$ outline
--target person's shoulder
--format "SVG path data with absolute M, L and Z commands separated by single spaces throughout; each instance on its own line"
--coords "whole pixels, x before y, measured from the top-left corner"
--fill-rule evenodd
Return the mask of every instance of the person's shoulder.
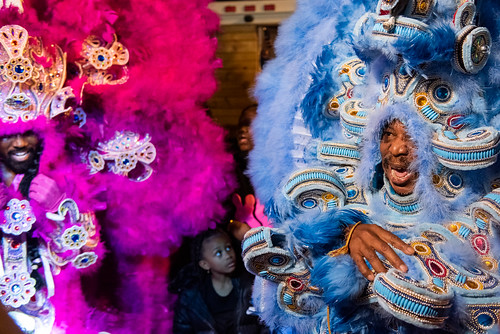
M 179 293 L 179 296 L 177 302 L 179 304 L 186 305 L 190 304 L 194 301 L 192 300 L 197 300 L 202 297 L 201 296 L 201 292 L 197 286 L 190 286 L 192 287 L 182 289 Z
M 170 293 L 176 294 L 180 295 L 183 291 L 192 289 L 197 287 L 202 279 L 192 264 L 188 264 L 182 268 L 176 276 L 169 282 L 168 289 Z

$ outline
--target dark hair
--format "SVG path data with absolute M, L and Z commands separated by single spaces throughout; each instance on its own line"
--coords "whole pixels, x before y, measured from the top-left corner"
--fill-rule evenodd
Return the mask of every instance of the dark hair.
M 28 198 L 29 196 L 29 191 L 31 183 L 38 173 L 39 172 L 39 168 L 40 160 L 43 149 L 43 147 L 41 143 L 40 143 L 36 150 L 32 167 L 28 169 L 28 170 L 24 175 L 24 176 L 19 185 L 19 190 L 24 197 Z
M 194 239 L 191 248 L 191 257 L 192 261 L 197 265 L 202 258 L 202 252 L 203 242 L 208 239 L 214 236 L 219 235 L 226 235 L 229 240 L 229 235 L 223 230 L 219 228 L 214 229 L 209 229 L 202 232 L 197 235 Z
M 190 263 L 183 267 L 171 281 L 168 288 L 171 293 L 178 293 L 185 289 L 193 286 L 207 277 L 208 273 L 199 266 L 199 261 L 202 260 L 202 249 L 204 241 L 214 236 L 221 235 L 227 236 L 229 240 L 231 240 L 230 236 L 223 229 L 217 228 L 215 229 L 210 229 L 203 231 L 194 237 L 191 241 L 190 253 L 191 257 Z
M 257 109 L 258 105 L 257 104 L 253 104 L 246 107 L 241 111 L 238 122 L 238 127 L 246 126 L 250 126 L 253 119 L 257 113 Z

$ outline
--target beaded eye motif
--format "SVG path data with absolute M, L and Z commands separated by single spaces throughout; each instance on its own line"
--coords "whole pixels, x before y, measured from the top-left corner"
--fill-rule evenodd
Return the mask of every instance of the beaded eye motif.
M 433 78 L 426 80 L 419 80 L 419 81 L 413 93 L 413 102 L 419 113 L 427 122 L 446 124 L 448 115 L 452 114 L 455 110 L 458 99 L 450 83 L 440 79 Z
M 312 285 L 310 281 L 311 275 L 306 259 L 291 251 L 286 248 L 286 237 L 279 229 L 272 229 L 265 227 L 259 227 L 251 230 L 246 234 L 242 244 L 242 252 L 244 264 L 248 271 L 266 280 L 278 284 L 278 306 L 286 312 L 295 316 L 309 316 L 317 313 L 320 309 L 321 297 L 322 291 L 317 287 Z M 315 300 L 315 303 L 307 303 L 307 301 Z
M 451 198 L 457 196 L 464 188 L 464 179 L 459 171 L 449 169 L 443 166 L 441 170 L 437 173 L 432 176 L 433 185 L 440 193 L 447 197 Z
M 366 66 L 364 62 L 357 58 L 354 58 L 340 65 L 338 72 L 342 86 L 338 92 L 330 99 L 324 111 L 325 116 L 331 118 L 339 118 L 339 113 L 343 104 L 353 98 L 353 91 L 355 86 L 362 85 L 364 82 L 364 78 L 366 74 Z
M 13 197 L 7 204 L 6 210 L 4 212 L 4 220 L 0 227 L 4 233 L 19 235 L 22 233 L 27 232 L 31 229 L 32 225 L 36 222 L 36 218 L 31 209 L 30 203 L 26 200 L 19 200 Z
M 283 191 L 286 197 L 300 210 L 309 210 L 318 207 L 323 211 L 325 211 L 345 205 L 346 197 L 346 192 L 344 186 L 337 175 L 327 170 L 326 169 L 307 169 L 293 174 L 285 185 Z
M 82 55 L 84 59 L 76 64 L 80 67 L 80 74 L 86 76 L 90 85 L 100 85 L 107 84 L 111 85 L 122 84 L 128 80 L 128 71 L 126 65 L 129 59 L 129 52 L 121 43 L 117 42 L 117 37 L 113 34 L 113 41 L 109 43 L 104 42 L 95 36 L 89 36 L 84 42 L 82 48 Z
M 125 176 L 134 181 L 140 182 L 149 178 L 153 171 L 150 165 L 156 158 L 156 150 L 154 145 L 150 142 L 151 138 L 148 134 L 141 140 L 139 135 L 129 131 L 116 132 L 115 137 L 111 140 L 105 143 L 99 143 L 99 152 L 95 151 L 89 152 L 89 161 L 91 168 L 91 174 L 101 171 L 107 163 L 109 168 L 113 173 Z
M 411 98 L 413 92 L 420 78 L 413 70 L 401 62 L 392 72 L 385 73 L 381 79 L 380 91 L 377 106 L 389 104 L 389 101 L 405 101 Z
M 95 263 L 97 259 L 98 256 L 93 252 L 87 252 L 79 255 L 73 260 L 72 264 L 78 269 L 86 268 L 87 267 Z

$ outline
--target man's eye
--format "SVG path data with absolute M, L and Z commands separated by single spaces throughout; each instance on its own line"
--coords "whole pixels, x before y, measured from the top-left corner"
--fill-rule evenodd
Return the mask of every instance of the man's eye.
M 221 256 L 221 251 L 218 251 L 214 254 L 218 257 Z
M 382 137 L 385 138 L 389 138 L 395 135 L 391 132 L 387 131 L 383 133 Z
M 233 248 L 230 246 L 226 246 L 226 249 L 224 250 L 229 251 Z

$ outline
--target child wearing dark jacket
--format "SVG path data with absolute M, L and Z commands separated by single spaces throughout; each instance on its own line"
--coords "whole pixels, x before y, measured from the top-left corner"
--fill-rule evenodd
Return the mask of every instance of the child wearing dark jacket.
M 251 302 L 250 304 L 253 277 L 247 273 L 243 273 L 237 276 L 234 275 L 237 267 L 237 258 L 229 236 L 220 229 L 204 231 L 194 239 L 192 246 L 192 254 L 193 262 L 181 271 L 175 281 L 177 286 L 182 282 L 183 287 L 179 287 L 180 294 L 176 305 L 173 330 L 173 334 L 182 333 L 247 334 L 262 334 L 270 332 L 259 322 L 258 317 L 251 314 Z

